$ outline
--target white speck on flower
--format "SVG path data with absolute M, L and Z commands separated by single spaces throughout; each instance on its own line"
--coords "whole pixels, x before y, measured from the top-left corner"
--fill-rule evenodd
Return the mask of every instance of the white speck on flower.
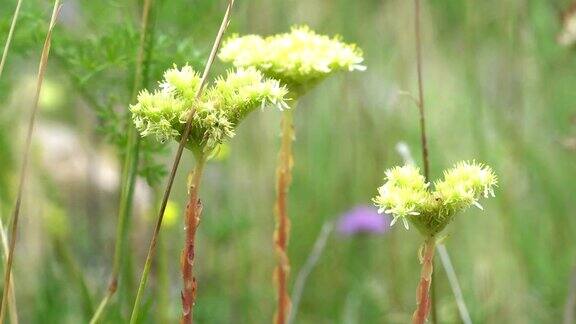
M 481 210 L 484 210 L 483 206 L 477 201 L 473 201 L 473 203 L 472 204 Z

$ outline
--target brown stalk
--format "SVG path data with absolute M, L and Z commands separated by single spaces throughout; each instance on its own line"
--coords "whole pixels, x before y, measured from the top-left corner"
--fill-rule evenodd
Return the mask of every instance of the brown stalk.
M 291 109 L 283 111 L 281 124 L 282 132 L 281 146 L 279 156 L 279 162 L 277 170 L 277 195 L 275 208 L 276 218 L 276 225 L 274 235 L 275 250 L 277 257 L 277 265 L 274 271 L 274 278 L 277 290 L 277 308 L 275 316 L 275 324 L 283 324 L 287 323 L 291 307 L 291 303 L 288 291 L 288 281 L 290 269 L 290 265 L 289 258 L 287 254 L 287 247 L 289 239 L 290 225 L 290 221 L 287 208 L 287 199 L 289 188 L 292 178 L 291 170 L 293 165 L 292 144 L 294 139 L 293 118 Z
M 420 0 L 415 0 L 415 26 L 416 40 L 417 62 L 418 88 L 418 106 L 420 118 L 421 140 L 422 152 L 422 156 L 424 168 L 424 175 L 427 181 L 429 181 L 429 157 L 425 123 L 425 109 L 423 85 L 422 60 L 421 29 L 420 17 L 421 15 L 421 9 Z
M 192 122 L 195 111 L 192 109 L 188 117 L 185 128 L 180 141 L 174 160 L 163 197 L 158 215 L 157 220 L 149 247 L 137 294 L 131 317 L 130 323 L 136 323 L 139 306 L 146 284 L 152 261 L 156 248 L 159 234 L 164 214 L 178 167 L 183 151 L 185 145 L 190 134 Z M 230 21 L 231 13 L 234 4 L 234 0 L 228 0 L 226 11 L 209 57 L 204 70 L 201 81 L 196 94 L 196 98 L 199 98 L 203 90 L 211 67 L 221 43 L 223 35 Z
M 12 277 L 11 272 L 14 259 L 14 251 L 16 243 L 18 224 L 21 204 L 23 196 L 23 191 L 28 169 L 31 142 L 37 113 L 40 94 L 46 70 L 50 49 L 52 32 L 61 8 L 60 0 L 55 0 L 52 15 L 43 47 L 39 64 L 36 88 L 33 101 L 33 106 L 28 125 L 22 162 L 17 195 L 13 212 L 12 222 L 10 230 L 10 241 L 8 255 L 4 277 L 4 286 L 5 288 L 3 292 L 0 310 L 0 323 L 4 322 L 9 289 Z
M 197 282 L 193 272 L 195 253 L 195 241 L 196 233 L 200 220 L 202 209 L 202 205 L 199 196 L 200 183 L 205 162 L 205 157 L 198 157 L 192 176 L 192 181 L 189 188 L 189 198 L 186 209 L 185 225 L 186 235 L 185 244 L 181 256 L 181 264 L 183 283 L 183 290 L 181 291 L 182 307 L 182 314 L 181 323 L 186 324 L 193 323 L 193 308 L 195 303 L 197 286 Z
M 431 301 L 429 293 L 432 280 L 433 266 L 433 261 L 435 249 L 435 240 L 433 236 L 426 239 L 422 248 L 422 254 L 421 258 L 422 266 L 420 281 L 417 290 L 417 308 L 413 315 L 413 324 L 425 324 L 431 305 Z

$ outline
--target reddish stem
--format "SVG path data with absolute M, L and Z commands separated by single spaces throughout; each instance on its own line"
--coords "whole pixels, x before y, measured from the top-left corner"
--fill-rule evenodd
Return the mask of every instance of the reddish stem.
M 291 306 L 291 302 L 288 293 L 288 281 L 290 266 L 287 250 L 290 228 L 290 222 L 287 210 L 287 200 L 288 192 L 291 181 L 291 172 L 293 163 L 292 158 L 292 144 L 294 136 L 292 116 L 292 111 L 287 110 L 282 113 L 282 138 L 277 171 L 277 197 L 275 209 L 277 220 L 274 236 L 274 241 L 278 262 L 274 272 L 274 276 L 277 288 L 277 309 L 275 319 L 275 324 L 286 324 Z
M 181 256 L 181 263 L 183 283 L 183 288 L 181 292 L 182 306 L 182 313 L 181 324 L 193 324 L 193 308 L 195 303 L 197 283 L 193 271 L 195 252 L 195 239 L 196 233 L 200 220 L 202 209 L 202 205 L 198 195 L 200 182 L 205 161 L 206 160 L 202 157 L 197 159 L 197 163 L 192 176 L 192 181 L 189 190 L 189 197 L 186 209 L 185 226 L 186 235 L 184 247 Z
M 425 242 L 422 251 L 422 269 L 419 284 L 417 290 L 417 308 L 413 315 L 413 324 L 425 324 L 430 308 L 430 286 L 432 281 L 433 265 L 433 261 L 435 249 L 435 241 L 434 237 L 428 237 Z

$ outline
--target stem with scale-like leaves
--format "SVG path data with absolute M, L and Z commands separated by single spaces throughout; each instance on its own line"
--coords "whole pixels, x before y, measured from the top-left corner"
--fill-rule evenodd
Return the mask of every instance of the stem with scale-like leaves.
M 185 145 L 191 132 L 193 117 L 196 111 L 192 110 L 189 114 L 173 163 L 161 204 L 153 234 L 150 243 L 146 259 L 142 273 L 138 289 L 131 316 L 130 323 L 135 324 L 137 321 L 141 301 L 147 281 L 156 247 L 164 214 L 168 201 L 179 164 Z M 194 97 L 199 98 L 202 93 L 208 77 L 208 73 L 216 56 L 217 51 L 221 43 L 223 35 L 230 21 L 234 0 L 228 0 L 228 4 L 222 22 L 206 64 L 199 87 Z
M 277 307 L 275 317 L 275 324 L 286 324 L 289 317 L 291 307 L 291 303 L 288 291 L 288 281 L 290 269 L 290 264 L 287 249 L 289 239 L 290 227 L 290 221 L 288 213 L 288 193 L 292 177 L 293 156 L 292 149 L 292 145 L 294 140 L 293 111 L 297 104 L 294 102 L 291 108 L 283 111 L 281 125 L 281 145 L 277 170 L 277 194 L 275 207 L 276 219 L 276 225 L 274 235 L 274 244 L 277 257 L 277 265 L 274 271 L 274 278 L 277 290 Z

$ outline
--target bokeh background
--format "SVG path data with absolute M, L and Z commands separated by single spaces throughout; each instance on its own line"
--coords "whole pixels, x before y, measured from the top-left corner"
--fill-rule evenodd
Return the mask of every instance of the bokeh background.
M 472 159 L 490 164 L 501 179 L 495 198 L 484 203 L 485 211 L 468 210 L 446 229 L 446 242 L 474 323 L 569 323 L 576 291 L 576 51 L 557 42 L 563 28 L 562 12 L 570 6 L 569 0 L 423 0 L 424 83 L 432 178 L 441 177 L 442 170 L 461 160 Z M 33 142 L 32 165 L 26 187 L 14 270 L 17 301 L 21 323 L 85 323 L 105 291 L 113 256 L 127 108 L 130 102 L 142 4 L 138 1 L 66 1 L 56 29 Z M 405 143 L 418 164 L 421 160 L 417 109 L 410 95 L 417 95 L 412 1 L 396 0 L 237 0 L 228 34 L 286 32 L 292 24 L 307 24 L 320 33 L 339 35 L 363 48 L 367 71 L 336 75 L 305 95 L 295 113 L 296 131 L 294 181 L 290 192 L 292 280 L 305 262 L 324 223 L 331 224 L 356 205 L 370 205 L 385 169 L 405 162 L 396 145 Z M 275 304 L 271 272 L 275 262 L 272 244 L 275 165 L 279 143 L 280 113 L 266 110 L 251 115 L 223 153 L 208 165 L 201 194 L 205 206 L 197 246 L 198 301 L 196 313 L 197 323 L 270 323 Z M 407 323 L 414 308 L 419 266 L 417 252 L 421 239 L 416 231 L 396 226 L 382 233 L 345 235 L 333 230 L 305 285 L 295 323 Z M 31 108 L 37 64 L 51 9 L 50 1 L 25 0 L 0 86 L 0 213 L 6 227 L 15 197 L 26 124 Z M 156 1 L 152 10 L 152 45 L 144 84 L 153 88 L 164 69 L 187 62 L 201 70 L 224 12 L 225 0 Z M 172 159 L 177 143 L 162 145 L 146 142 L 134 203 L 119 289 L 104 317 L 106 323 L 125 323 L 129 316 L 164 183 L 163 173 Z M 181 162 L 144 304 L 143 323 L 170 323 L 178 320 L 180 309 L 179 259 L 183 240 L 182 212 L 186 196 L 186 180 L 194 161 L 189 154 Z M 438 323 L 461 323 L 445 272 L 437 261 L 435 294 Z M 0 0 L 0 42 L 4 43 L 16 0 Z M 223 73 L 228 67 L 217 60 L 211 76 Z

